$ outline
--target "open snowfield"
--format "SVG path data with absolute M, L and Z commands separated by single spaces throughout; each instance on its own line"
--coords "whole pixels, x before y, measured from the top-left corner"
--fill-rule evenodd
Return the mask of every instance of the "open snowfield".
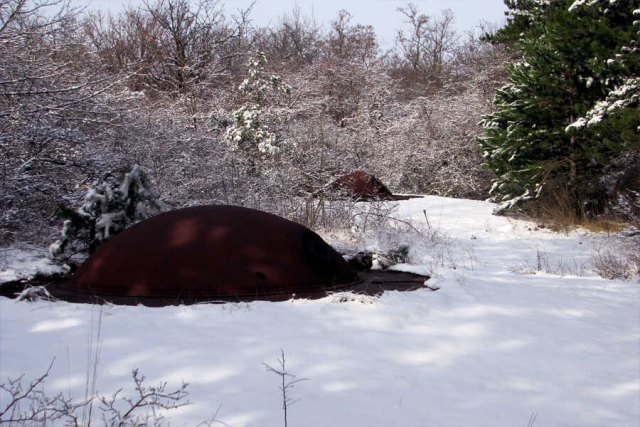
M 300 400 L 288 408 L 289 427 L 527 426 L 535 413 L 535 426 L 632 427 L 640 425 L 640 284 L 637 277 L 626 280 L 605 280 L 593 272 L 593 254 L 607 239 L 582 231 L 566 235 L 538 229 L 531 223 L 491 215 L 494 204 L 434 197 L 399 202 L 394 217 L 410 222 L 432 237 L 421 242 L 413 235 L 399 233 L 395 240 L 410 239 L 412 263 L 398 268 L 434 275 L 428 283 L 439 291 L 389 292 L 378 298 L 336 295 L 320 299 L 149 308 L 145 307 L 76 305 L 64 302 L 20 302 L 0 297 L 0 383 L 24 373 L 26 382 L 38 377 L 55 360 L 44 389 L 82 400 L 97 359 L 95 386 L 99 395 L 109 395 L 121 388 L 132 393 L 131 371 L 137 367 L 152 387 L 165 380 L 170 390 L 187 381 L 190 404 L 167 414 L 172 426 L 194 426 L 213 417 L 229 426 L 275 427 L 284 425 L 279 377 L 265 369 L 264 362 L 276 368 L 283 349 L 288 372 L 305 379 L 290 390 L 290 398 Z M 5 251 L 1 281 L 31 273 L 39 267 L 20 254 L 21 264 L 12 261 L 12 253 Z M 0 394 L 0 411 L 7 405 L 7 396 Z

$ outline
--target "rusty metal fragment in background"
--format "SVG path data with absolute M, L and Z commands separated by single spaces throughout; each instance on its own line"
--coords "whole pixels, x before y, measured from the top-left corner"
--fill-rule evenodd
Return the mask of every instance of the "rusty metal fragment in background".
M 330 186 L 331 190 L 344 196 L 359 200 L 393 200 L 394 197 L 390 190 L 377 178 L 371 174 L 361 171 L 357 171 L 342 176 L 334 181 Z
M 393 200 L 393 195 L 389 189 L 377 178 L 369 173 L 361 171 L 356 171 L 342 176 L 334 181 L 330 186 L 331 190 L 335 191 L 347 197 L 359 200 Z
M 223 299 L 287 299 L 293 295 L 330 290 L 359 283 L 357 273 L 338 253 L 315 233 L 301 225 L 265 212 L 234 206 L 199 206 L 160 214 L 135 225 L 116 236 L 102 246 L 78 269 L 67 287 L 68 291 L 102 296 L 108 300 L 118 298 L 159 298 L 176 301 Z

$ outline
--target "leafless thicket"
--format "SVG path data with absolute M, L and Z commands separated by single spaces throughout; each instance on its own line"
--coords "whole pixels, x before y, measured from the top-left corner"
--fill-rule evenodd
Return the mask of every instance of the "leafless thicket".
M 407 19 L 407 27 L 399 32 L 396 49 L 381 51 L 372 27 L 352 23 L 352 16 L 344 10 L 325 27 L 298 9 L 282 17 L 273 27 L 261 28 L 252 25 L 250 9 L 228 15 L 219 1 L 155 0 L 113 16 L 90 15 L 72 8 L 67 0 L 0 0 L 0 149 L 3 157 L 0 173 L 0 242 L 19 240 L 42 241 L 52 239 L 59 205 L 80 206 L 88 187 L 107 176 L 140 163 L 153 180 L 159 203 L 167 209 L 206 203 L 229 203 L 267 210 L 318 228 L 349 224 L 352 202 L 328 200 L 323 188 L 340 174 L 360 169 L 374 173 L 395 192 L 424 192 L 482 199 L 491 176 L 481 168 L 475 144 L 480 116 L 490 110 L 494 87 L 503 81 L 501 50 L 479 41 L 478 35 L 456 36 L 449 11 L 438 17 L 426 17 L 411 5 L 399 10 Z M 270 154 L 231 149 L 224 141 L 237 111 L 251 111 L 280 149 Z M 260 50 L 266 57 L 265 75 L 276 76 L 291 89 L 287 95 L 266 97 L 258 110 L 238 87 L 252 75 L 245 65 Z
M 111 167 L 111 158 L 100 155 L 104 146 L 111 145 L 118 130 L 118 107 L 114 105 L 122 95 L 117 88 L 118 75 L 106 73 L 97 55 L 85 46 L 79 13 L 66 2 L 56 1 L 33 2 L 28 0 L 2 0 L 0 4 L 0 130 L 0 155 L 2 159 L 2 168 L 0 172 L 0 241 L 17 237 L 14 233 L 31 233 L 20 237 L 26 239 L 47 231 L 56 208 L 82 182 L 93 177 L 99 170 Z

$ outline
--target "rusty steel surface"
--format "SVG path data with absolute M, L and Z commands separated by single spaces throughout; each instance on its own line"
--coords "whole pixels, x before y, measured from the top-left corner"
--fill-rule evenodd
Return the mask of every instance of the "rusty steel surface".
M 199 206 L 160 214 L 135 225 L 114 237 L 102 246 L 81 265 L 67 286 L 68 291 L 108 297 L 133 297 L 195 300 L 223 298 L 256 299 L 286 299 L 294 294 L 329 290 L 359 282 L 357 274 L 341 256 L 315 233 L 303 226 L 277 216 L 256 210 L 232 206 Z
M 370 200 L 374 199 L 381 200 L 390 200 L 394 199 L 392 192 L 378 179 L 374 176 L 366 172 L 361 171 L 357 171 L 342 176 L 336 180 L 331 185 L 331 189 L 349 197 L 360 200 Z
M 282 301 L 296 298 L 315 299 L 339 295 L 338 301 L 348 301 L 359 295 L 378 297 L 388 291 L 406 292 L 423 290 L 436 291 L 439 287 L 426 285 L 430 277 L 411 273 L 389 270 L 370 270 L 358 272 L 360 280 L 334 289 L 321 289 L 289 295 L 284 294 L 209 298 L 205 297 L 200 298 L 135 296 L 94 294 L 71 290 L 68 285 L 68 279 L 64 277 L 33 278 L 26 281 L 22 280 L 1 284 L 0 289 L 0 296 L 15 298 L 26 288 L 33 286 L 41 286 L 45 287 L 52 300 L 61 300 L 75 303 L 133 305 L 142 305 L 156 307 L 205 303 L 248 302 L 257 300 Z

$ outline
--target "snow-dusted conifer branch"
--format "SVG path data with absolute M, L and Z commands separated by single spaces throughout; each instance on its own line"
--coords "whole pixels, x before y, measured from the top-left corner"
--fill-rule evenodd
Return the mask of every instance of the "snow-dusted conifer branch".
M 640 53 L 638 38 L 640 34 L 640 7 L 632 2 L 592 0 L 576 0 L 568 10 L 574 13 L 588 13 L 592 11 L 602 16 L 617 14 L 628 14 L 628 19 L 632 19 L 635 30 L 630 32 L 630 39 L 613 51 L 609 52 L 608 58 L 595 58 L 601 62 L 595 66 L 606 69 L 610 73 L 603 73 L 601 80 L 605 79 L 603 97 L 592 106 L 583 116 L 578 118 L 567 127 L 567 132 L 574 132 L 584 127 L 595 126 L 606 120 L 610 116 L 623 114 L 625 109 L 636 109 L 640 102 L 640 78 L 638 74 L 637 58 Z M 590 86 L 594 81 L 593 77 L 588 77 Z M 640 124 L 638 124 L 636 131 L 640 131 Z
M 134 165 L 131 170 L 118 180 L 115 180 L 109 175 L 100 182 L 96 182 L 86 193 L 83 205 L 75 211 L 66 207 L 63 211 L 63 216 L 67 217 L 63 224 L 61 238 L 50 246 L 50 257 L 56 260 L 66 262 L 78 254 L 90 254 L 100 245 L 132 223 L 146 218 L 159 209 L 155 196 L 151 190 L 151 182 L 144 170 L 138 165 Z

